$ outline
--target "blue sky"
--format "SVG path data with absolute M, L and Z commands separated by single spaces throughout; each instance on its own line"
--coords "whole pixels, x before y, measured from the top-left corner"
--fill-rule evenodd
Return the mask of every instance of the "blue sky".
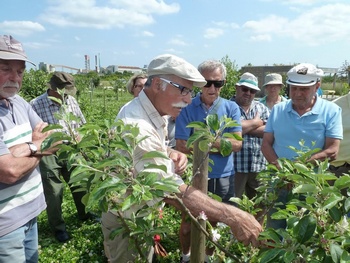
M 90 55 L 90 69 L 95 67 L 95 55 L 99 55 L 101 66 L 116 65 L 144 67 L 155 56 L 165 53 L 171 53 L 184 58 L 196 66 L 206 59 L 220 59 L 227 55 L 239 68 L 250 63 L 255 66 L 279 64 L 287 65 L 296 63 L 307 62 L 323 67 L 340 67 L 345 60 L 350 60 L 349 44 L 350 36 L 350 0 L 239 0 L 108 0 L 10 0 L 0 10 L 0 22 L 1 34 L 10 34 L 22 42 L 30 60 L 38 64 L 42 62 L 65 65 L 77 68 L 85 68 L 84 55 Z

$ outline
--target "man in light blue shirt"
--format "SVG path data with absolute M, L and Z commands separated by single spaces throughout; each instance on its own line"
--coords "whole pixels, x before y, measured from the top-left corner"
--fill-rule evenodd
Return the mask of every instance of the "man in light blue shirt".
M 339 150 L 340 141 L 343 137 L 342 121 L 341 114 L 341 108 L 334 103 L 324 100 L 316 95 L 317 91 L 320 86 L 320 80 L 323 75 L 323 71 L 308 63 L 302 63 L 292 68 L 287 74 L 288 78 L 286 83 L 290 85 L 290 100 L 275 105 L 268 120 L 265 128 L 262 146 L 263 153 L 268 162 L 275 165 L 279 168 L 277 160 L 280 158 L 286 158 L 292 160 L 297 157 L 297 153 L 288 147 L 291 146 L 301 150 L 300 141 L 303 140 L 305 146 L 311 149 L 319 148 L 321 150 L 310 157 L 309 161 L 317 160 L 321 161 L 328 159 L 331 161 L 335 159 Z M 268 218 L 267 223 L 267 227 L 281 228 L 285 227 L 285 221 L 281 224 L 277 224 Z M 286 197 L 281 201 L 285 204 L 287 202 Z

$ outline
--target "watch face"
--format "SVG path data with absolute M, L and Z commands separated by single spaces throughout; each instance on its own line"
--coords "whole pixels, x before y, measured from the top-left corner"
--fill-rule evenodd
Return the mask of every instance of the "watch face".
M 32 155 L 33 155 L 37 152 L 37 148 L 36 145 L 30 142 L 26 143 L 28 144 L 30 150 Z

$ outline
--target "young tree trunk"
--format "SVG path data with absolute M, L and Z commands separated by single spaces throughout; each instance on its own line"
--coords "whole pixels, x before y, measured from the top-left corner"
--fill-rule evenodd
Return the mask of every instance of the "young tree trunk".
M 208 156 L 207 152 L 202 152 L 198 146 L 198 142 L 194 143 L 193 164 L 193 175 L 194 177 L 192 186 L 205 193 L 207 193 L 208 183 Z M 190 262 L 194 262 L 203 263 L 205 258 L 205 247 L 206 239 L 204 233 L 193 224 L 195 223 L 191 223 L 191 255 Z M 199 220 L 199 222 L 205 229 L 206 225 L 205 220 Z

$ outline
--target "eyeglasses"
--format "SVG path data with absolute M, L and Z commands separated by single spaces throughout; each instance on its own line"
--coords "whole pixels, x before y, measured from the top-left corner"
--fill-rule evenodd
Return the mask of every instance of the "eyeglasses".
M 140 84 L 136 85 L 134 85 L 134 89 L 138 88 L 143 89 L 144 85 Z
M 189 94 L 192 96 L 193 92 L 193 90 L 181 85 L 168 80 L 163 78 L 158 78 L 161 80 L 167 83 L 180 90 L 181 94 L 181 95 L 185 96 Z
M 207 83 L 204 87 L 210 88 L 208 87 L 210 87 L 214 84 L 215 89 L 216 88 L 220 88 L 225 84 L 225 80 L 215 81 L 210 80 L 207 80 L 206 79 Z
M 257 90 L 251 89 L 247 87 L 242 86 L 240 87 L 242 91 L 242 92 L 246 92 L 250 91 L 251 94 L 256 94 L 257 92 Z

